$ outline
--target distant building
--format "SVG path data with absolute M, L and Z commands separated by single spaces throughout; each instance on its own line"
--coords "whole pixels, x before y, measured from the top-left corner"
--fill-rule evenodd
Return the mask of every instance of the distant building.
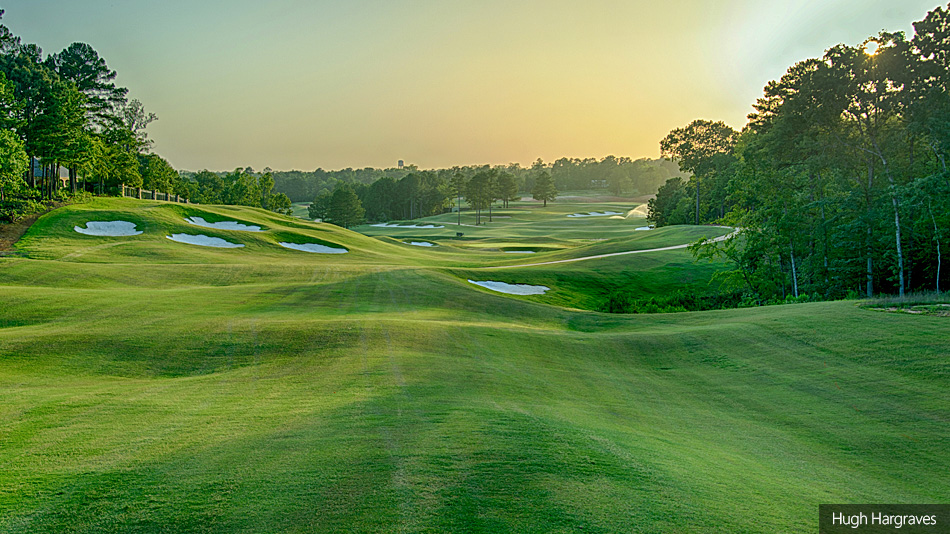
M 400 169 L 404 168 L 404 160 L 398 160 L 397 167 Z
M 30 158 L 32 165 L 32 179 L 39 179 L 43 177 L 43 166 L 39 158 Z M 64 188 L 68 184 L 69 176 L 69 172 L 66 167 L 60 166 L 59 171 L 59 178 Z

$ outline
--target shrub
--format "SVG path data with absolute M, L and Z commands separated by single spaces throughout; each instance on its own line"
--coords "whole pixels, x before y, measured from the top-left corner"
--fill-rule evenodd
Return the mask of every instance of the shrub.
M 678 292 L 667 295 L 644 298 L 637 298 L 629 292 L 620 291 L 611 293 L 599 310 L 609 313 L 669 313 L 733 308 L 751 305 L 758 305 L 758 303 L 749 299 L 746 295 L 740 292 L 722 292 L 700 293 Z
M 16 199 L 7 199 L 0 202 L 0 223 L 10 223 L 18 221 L 27 216 L 44 211 L 48 207 L 43 202 L 27 198 L 18 198 Z

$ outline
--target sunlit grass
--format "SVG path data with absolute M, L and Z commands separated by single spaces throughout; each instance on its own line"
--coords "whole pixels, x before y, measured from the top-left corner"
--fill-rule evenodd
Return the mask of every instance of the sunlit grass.
M 260 224 L 264 233 L 220 232 L 246 249 L 218 250 L 173 243 L 162 236 L 185 227 L 179 213 L 157 203 L 111 200 L 54 212 L 38 222 L 19 247 L 26 257 L 0 259 L 0 532 L 458 532 L 793 532 L 815 529 L 819 502 L 938 502 L 947 494 L 948 364 L 950 322 L 941 317 L 879 313 L 845 302 L 678 314 L 622 316 L 567 310 L 594 301 L 595 288 L 623 282 L 653 293 L 704 279 L 709 274 L 683 250 L 548 266 L 489 270 L 481 267 L 601 250 L 692 241 L 701 230 L 639 233 L 518 258 L 446 245 L 431 250 L 243 208 L 201 207 L 208 215 Z M 74 221 L 107 215 L 134 221 L 147 231 L 139 238 L 89 238 L 71 231 Z M 476 273 L 503 280 L 550 283 L 555 289 L 546 296 L 512 297 L 483 290 L 463 280 Z M 351 253 L 324 256 L 285 250 L 275 244 L 290 233 L 347 246 Z M 531 242 L 527 231 L 500 239 Z

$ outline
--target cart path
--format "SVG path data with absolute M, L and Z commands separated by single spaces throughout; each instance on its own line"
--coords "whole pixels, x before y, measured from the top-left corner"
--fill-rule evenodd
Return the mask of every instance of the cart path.
M 692 243 L 657 248 L 628 251 L 588 256 L 576 258 L 535 263 L 501 266 L 484 267 L 483 269 L 496 269 L 526 267 L 566 263 L 610 257 L 625 255 L 654 252 L 683 249 L 691 245 Z M 711 239 L 710 242 L 720 242 L 735 236 L 740 230 L 735 228 L 731 233 Z

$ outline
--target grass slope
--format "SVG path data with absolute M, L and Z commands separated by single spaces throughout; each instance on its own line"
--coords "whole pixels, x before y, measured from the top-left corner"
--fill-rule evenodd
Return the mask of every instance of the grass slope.
M 40 220 L 17 247 L 24 256 L 0 260 L 0 532 L 784 532 L 814 530 L 819 502 L 939 502 L 948 494 L 948 365 L 950 322 L 940 317 L 879 313 L 844 302 L 652 316 L 610 316 L 552 306 L 542 297 L 508 297 L 476 288 L 453 274 L 457 260 L 472 270 L 500 262 L 499 256 L 461 249 L 437 252 L 242 208 L 200 207 L 206 220 L 234 219 L 266 227 L 261 234 L 189 228 L 175 206 L 130 200 L 112 200 L 55 211 Z M 72 232 L 72 224 L 115 217 L 139 223 L 146 233 L 132 238 L 91 238 Z M 245 249 L 219 250 L 172 243 L 164 233 L 184 230 L 246 242 Z M 293 237 L 318 239 L 350 248 L 345 255 L 312 255 L 279 248 L 274 242 Z M 673 252 L 619 257 L 656 262 L 640 283 L 656 280 Z M 600 263 L 578 262 L 562 268 L 595 271 Z

